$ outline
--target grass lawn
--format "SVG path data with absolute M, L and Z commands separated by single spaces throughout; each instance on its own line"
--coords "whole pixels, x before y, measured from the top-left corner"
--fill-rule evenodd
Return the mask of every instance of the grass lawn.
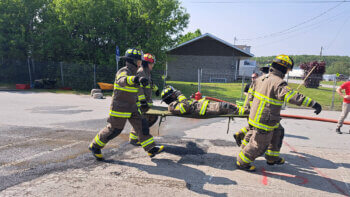
M 330 85 L 334 85 L 334 81 L 321 81 L 321 84 Z M 347 81 L 337 81 L 336 84 L 336 86 L 339 86 L 346 82 Z
M 208 96 L 217 98 L 235 103 L 238 100 L 240 100 L 241 94 L 241 83 L 201 83 L 201 92 L 204 96 Z M 310 88 L 306 88 L 303 86 L 300 87 L 299 92 L 315 100 L 321 104 L 323 108 L 329 110 L 331 106 L 332 96 L 332 88 L 327 88 L 321 87 L 317 89 Z M 181 90 L 181 91 L 187 98 L 193 93 L 197 92 L 197 84 L 198 83 L 194 82 L 167 81 L 167 84 L 173 86 L 177 89 Z M 335 95 L 334 110 L 341 110 L 342 100 L 336 92 Z M 290 88 L 296 89 L 299 84 L 289 84 Z M 292 107 L 296 107 L 298 106 L 288 104 L 288 106 Z

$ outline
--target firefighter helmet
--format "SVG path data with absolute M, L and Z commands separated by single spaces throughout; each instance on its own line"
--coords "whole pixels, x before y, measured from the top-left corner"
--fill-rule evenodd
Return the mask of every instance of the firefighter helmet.
M 142 50 L 141 50 L 134 48 L 130 48 L 126 50 L 125 54 L 126 55 L 122 57 L 122 58 L 134 60 L 143 60 L 144 55 L 143 54 Z
M 161 97 L 162 101 L 166 103 L 166 104 L 170 104 L 172 102 L 176 100 L 176 98 L 173 98 L 173 96 L 176 90 L 171 86 L 167 86 L 167 87 L 163 89 L 161 93 Z
M 145 53 L 147 54 L 144 54 L 144 61 L 146 61 L 150 63 L 154 63 L 155 65 L 156 61 L 155 56 L 149 53 Z
M 275 63 L 284 67 L 291 70 L 293 69 L 294 63 L 292 59 L 293 58 L 291 58 L 288 56 L 283 54 L 281 55 L 276 56 L 274 60 L 273 59 L 273 63 Z

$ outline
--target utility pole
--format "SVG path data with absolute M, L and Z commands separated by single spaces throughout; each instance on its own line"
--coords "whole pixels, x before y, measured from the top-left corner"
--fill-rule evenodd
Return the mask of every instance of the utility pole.
M 235 45 L 237 40 L 236 35 L 234 38 L 234 45 Z
M 321 46 L 320 55 L 321 58 L 322 56 L 323 46 Z

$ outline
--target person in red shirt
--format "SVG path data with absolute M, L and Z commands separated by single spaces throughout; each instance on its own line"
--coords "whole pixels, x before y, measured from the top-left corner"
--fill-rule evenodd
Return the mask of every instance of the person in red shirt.
M 343 102 L 341 115 L 338 121 L 338 122 L 337 126 L 336 131 L 338 134 L 342 134 L 341 130 L 340 129 L 342 126 L 345 119 L 350 111 L 350 82 L 348 79 L 348 81 L 344 83 L 339 87 L 338 86 L 337 90 L 336 90 L 339 95 L 344 98 Z M 342 90 L 345 90 L 345 96 L 342 91 Z M 349 132 L 350 134 L 350 129 Z

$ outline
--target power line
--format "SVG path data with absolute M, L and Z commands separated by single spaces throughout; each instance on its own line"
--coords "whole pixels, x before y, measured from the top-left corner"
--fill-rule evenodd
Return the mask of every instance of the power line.
M 323 12 L 318 15 L 313 17 L 298 24 L 288 28 L 280 31 L 278 32 L 273 33 L 262 36 L 257 37 L 253 38 L 238 39 L 241 40 L 245 41 L 261 39 L 269 37 L 278 36 L 278 35 L 289 31 L 295 28 L 310 22 L 324 15 L 334 9 L 341 5 L 344 2 L 341 2 L 336 5 Z
M 326 48 L 328 49 L 332 48 L 331 47 L 334 43 L 343 29 L 344 29 L 345 24 L 349 21 L 350 17 L 348 17 L 348 18 L 344 20 L 344 21 L 341 25 L 333 40 L 328 44 Z

